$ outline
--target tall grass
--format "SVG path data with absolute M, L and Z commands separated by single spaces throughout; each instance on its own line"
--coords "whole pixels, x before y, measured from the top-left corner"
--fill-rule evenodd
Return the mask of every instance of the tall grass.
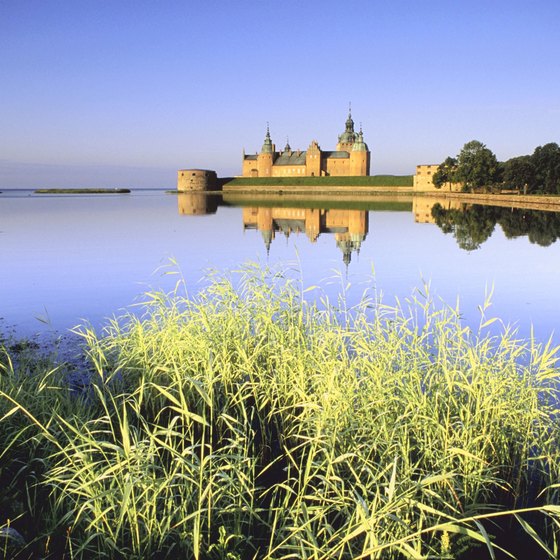
M 434 305 L 429 293 L 418 294 L 406 304 L 389 307 L 367 297 L 350 309 L 345 302 L 306 302 L 301 286 L 279 274 L 248 266 L 234 279 L 217 276 L 198 297 L 149 293 L 144 316 L 119 317 L 99 335 L 90 328 L 80 329 L 91 370 L 91 384 L 78 392 L 68 390 L 69 371 L 40 363 L 34 371 L 24 358 L 15 364 L 6 352 L 1 360 L 0 432 L 6 444 L 0 460 L 4 484 L 0 494 L 13 505 L 3 510 L 0 550 L 19 557 L 244 559 L 249 558 L 457 558 L 477 547 L 490 559 L 503 545 L 499 535 L 505 531 L 510 545 L 521 529 L 544 555 L 558 556 L 559 478 L 558 374 L 555 349 L 520 342 L 505 328 L 497 337 L 463 327 L 457 309 Z

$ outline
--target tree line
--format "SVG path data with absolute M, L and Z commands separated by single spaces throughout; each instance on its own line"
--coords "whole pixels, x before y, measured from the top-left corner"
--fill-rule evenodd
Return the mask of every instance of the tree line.
M 506 189 L 513 189 L 521 191 L 526 194 L 560 194 L 560 146 L 556 143 L 550 143 L 537 147 L 531 155 L 525 155 L 514 157 L 504 162 L 499 162 L 493 152 L 480 141 L 474 140 L 466 143 L 456 157 L 448 157 L 441 163 L 433 177 L 433 182 L 437 189 L 448 183 L 461 183 L 463 191 Z

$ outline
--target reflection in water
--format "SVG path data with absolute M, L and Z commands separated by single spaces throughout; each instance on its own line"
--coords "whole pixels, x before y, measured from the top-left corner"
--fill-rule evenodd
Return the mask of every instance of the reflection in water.
M 231 270 L 248 261 L 260 260 L 266 252 L 263 233 L 271 245 L 270 265 L 291 266 L 296 250 L 307 285 L 320 285 L 332 275 L 333 254 L 340 265 L 351 258 L 348 280 L 355 286 L 371 280 L 371 271 L 375 267 L 375 286 L 387 302 L 394 297 L 406 298 L 422 277 L 430 280 L 441 298 L 452 302 L 460 294 L 466 324 L 476 327 L 479 323 L 477 307 L 485 298 L 485 286 L 495 286 L 494 313 L 506 322 L 518 322 L 525 337 L 533 324 L 540 339 L 546 338 L 558 325 L 560 261 L 559 215 L 549 212 L 488 208 L 482 230 L 487 237 L 498 223 L 492 239 L 472 254 L 460 249 L 452 237 L 441 232 L 458 230 L 469 248 L 485 238 L 472 230 L 480 227 L 477 207 L 446 202 L 453 197 L 441 197 L 437 226 L 431 208 L 438 199 L 414 200 L 416 217 L 412 213 L 414 197 L 305 195 L 270 195 L 251 193 L 222 196 L 182 192 L 178 200 L 163 191 L 135 191 L 125 197 L 34 195 L 29 192 L 0 194 L 0 283 L 3 291 L 0 300 L 0 325 L 17 325 L 20 334 L 31 335 L 38 330 L 71 328 L 85 316 L 97 326 L 102 325 L 105 317 L 130 304 L 147 285 L 149 291 L 175 289 L 175 276 L 154 274 L 168 254 L 183 267 L 185 281 L 193 294 L 207 269 Z M 337 283 L 325 283 L 323 288 L 330 299 L 338 297 Z M 48 315 L 48 324 L 38 323 L 35 317 Z M 282 232 L 290 233 L 289 243 L 283 243 Z M 507 237 L 525 236 L 513 244 Z M 96 238 L 96 244 L 84 244 L 82 240 Z M 359 287 L 350 297 L 362 297 Z M 306 234 L 317 242 L 308 244 Z M 254 229 L 244 232 L 243 224 Z
M 368 212 L 363 210 L 300 208 L 244 207 L 243 212 L 243 223 L 244 229 L 256 229 L 261 232 L 268 253 L 278 231 L 288 237 L 293 233 L 304 233 L 313 244 L 321 233 L 334 234 L 337 247 L 343 252 L 343 262 L 348 266 L 353 252 L 359 253 L 360 248 L 367 235 L 369 225 Z
M 368 232 L 368 211 L 364 210 L 342 209 L 337 209 L 266 207 L 250 207 L 242 208 L 243 224 L 243 229 L 256 229 L 261 232 L 268 254 L 272 243 L 278 231 L 288 237 L 292 234 L 304 233 L 313 244 L 321 233 L 334 234 L 337 247 L 342 251 L 343 261 L 347 266 L 351 261 L 352 252 L 359 253 L 361 244 L 365 239 Z M 178 212 L 182 215 L 200 215 L 215 214 L 221 201 L 220 197 L 215 196 L 202 192 L 178 192 Z
M 522 236 L 527 236 L 530 242 L 543 246 L 548 246 L 555 242 L 560 236 L 560 216 L 559 212 L 530 210 L 521 208 L 510 208 L 472 204 L 456 204 L 451 206 L 447 202 L 445 208 L 440 202 L 436 202 L 431 208 L 431 216 L 434 223 L 446 234 L 451 233 L 456 240 L 460 248 L 469 251 L 478 249 L 492 234 L 497 224 L 500 225 L 506 237 L 510 239 Z
M 527 235 L 530 242 L 543 246 L 548 246 L 557 241 L 560 236 L 560 214 L 549 212 L 541 212 L 532 210 L 526 211 L 517 209 L 508 212 L 503 209 L 499 218 L 499 223 L 507 238 L 511 239 L 517 237 Z
M 560 213 L 549 208 L 545 211 L 532 209 L 464 203 L 457 199 L 437 198 L 430 196 L 413 196 L 412 206 L 415 222 L 435 224 L 446 234 L 452 234 L 461 250 L 472 251 L 478 249 L 492 234 L 498 223 L 501 227 L 507 239 L 527 235 L 529 242 L 548 247 L 560 237 Z M 352 253 L 358 253 L 368 233 L 370 203 L 343 201 L 328 201 L 329 207 L 336 203 L 343 207 L 327 208 L 306 207 L 305 201 L 277 200 L 273 197 L 265 198 L 261 201 L 245 201 L 251 205 L 242 207 L 243 229 L 255 229 L 261 232 L 266 249 L 268 253 L 277 233 L 282 233 L 287 237 L 294 233 L 304 233 L 313 244 L 321 234 L 333 234 L 343 257 L 343 261 L 347 266 L 351 261 Z M 178 194 L 178 212 L 183 215 L 202 215 L 215 214 L 219 205 L 232 203 L 237 206 L 241 201 L 226 201 L 217 196 L 194 192 L 183 192 Z M 391 205 L 384 201 L 386 209 L 396 210 Z M 309 206 L 316 205 L 316 201 L 309 201 Z
M 217 197 L 201 192 L 179 192 L 177 196 L 178 200 L 178 212 L 182 215 L 201 215 L 216 214 L 218 203 Z
M 436 223 L 431 209 L 438 203 L 444 210 L 457 209 L 461 209 L 463 205 L 459 200 L 446 198 L 436 199 L 431 196 L 414 196 L 412 207 L 416 224 L 417 223 Z

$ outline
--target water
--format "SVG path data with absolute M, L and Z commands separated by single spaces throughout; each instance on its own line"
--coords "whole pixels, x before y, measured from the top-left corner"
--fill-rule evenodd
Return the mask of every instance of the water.
M 542 342 L 555 330 L 560 306 L 560 246 L 553 235 L 544 236 L 548 247 L 531 242 L 526 234 L 509 240 L 500 225 L 472 226 L 473 213 L 440 216 L 440 226 L 430 223 L 433 200 L 375 199 L 352 204 L 345 201 L 314 201 L 310 210 L 302 201 L 286 199 L 249 201 L 209 199 L 171 195 L 162 191 L 138 190 L 128 195 L 35 195 L 30 191 L 4 191 L 0 196 L 0 314 L 4 327 L 14 326 L 17 334 L 28 336 L 37 332 L 63 332 L 86 319 L 99 327 L 104 319 L 140 300 L 143 292 L 154 289 L 171 290 L 179 278 L 169 259 L 176 261 L 190 293 L 196 292 L 207 269 L 230 270 L 248 261 L 299 269 L 305 286 L 320 284 L 331 299 L 349 282 L 349 299 L 356 301 L 366 288 L 374 288 L 387 304 L 407 297 L 428 281 L 434 296 L 454 305 L 458 298 L 466 323 L 475 326 L 481 321 L 478 308 L 493 289 L 492 305 L 487 312 L 519 327 L 520 335 L 527 338 L 532 330 Z M 482 242 L 474 251 L 461 248 L 456 238 L 465 246 L 476 245 L 470 235 Z M 498 218 L 505 224 L 508 210 L 500 210 Z M 456 231 L 444 234 L 442 227 Z

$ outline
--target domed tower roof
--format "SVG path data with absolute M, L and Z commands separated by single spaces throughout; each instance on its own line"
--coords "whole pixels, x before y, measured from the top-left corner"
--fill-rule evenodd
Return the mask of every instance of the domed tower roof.
M 268 122 L 267 124 L 267 130 L 264 142 L 261 151 L 261 153 L 272 153 L 273 151 L 273 146 L 270 135 Z
M 363 137 L 363 133 L 360 126 L 360 131 L 357 136 L 357 140 L 355 142 L 352 147 L 352 151 L 369 151 L 367 144 L 364 141 Z
M 354 130 L 354 122 L 351 116 L 351 109 L 349 109 L 348 117 L 345 124 L 345 130 L 338 138 L 339 144 L 351 144 L 355 141 L 357 136 Z

